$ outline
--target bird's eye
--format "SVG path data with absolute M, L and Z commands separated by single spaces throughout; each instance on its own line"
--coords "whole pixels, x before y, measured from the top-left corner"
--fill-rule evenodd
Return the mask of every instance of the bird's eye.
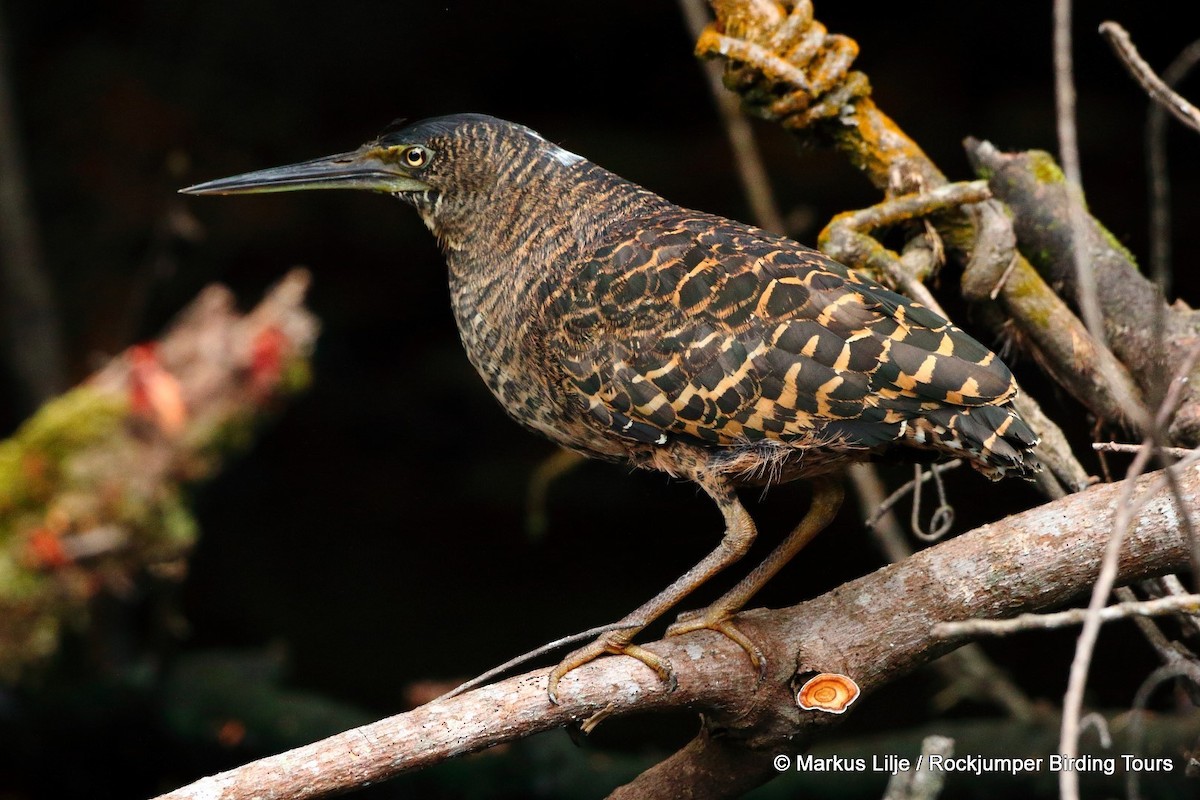
M 422 167 L 428 163 L 430 155 L 430 151 L 422 146 L 413 146 L 404 150 L 402 157 L 406 165 L 413 168 L 417 168 Z

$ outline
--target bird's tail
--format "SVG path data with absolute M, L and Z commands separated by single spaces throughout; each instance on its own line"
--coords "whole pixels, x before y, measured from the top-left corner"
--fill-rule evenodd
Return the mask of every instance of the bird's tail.
M 1011 405 L 1002 406 L 986 406 L 941 408 L 926 412 L 924 417 L 910 421 L 906 435 L 918 445 L 932 448 L 953 456 L 964 458 L 977 470 L 994 481 L 1010 474 L 1029 479 L 1042 468 L 1033 451 L 1040 439 Z

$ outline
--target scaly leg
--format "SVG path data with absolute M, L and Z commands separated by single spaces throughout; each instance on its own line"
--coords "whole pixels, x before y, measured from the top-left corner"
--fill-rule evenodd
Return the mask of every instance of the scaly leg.
M 810 509 L 798 525 L 763 562 L 724 595 L 705 609 L 685 614 L 667 630 L 667 636 L 679 635 L 697 630 L 708 629 L 722 633 L 743 648 L 759 671 L 760 681 L 766 676 L 766 662 L 760 649 L 732 623 L 732 617 L 813 538 L 832 522 L 843 500 L 844 490 L 838 481 L 825 477 L 813 481 L 813 497 Z
M 753 520 L 741 504 L 728 480 L 719 476 L 701 475 L 693 478 L 717 504 L 725 519 L 725 532 L 719 545 L 703 559 L 660 593 L 621 620 L 619 624 L 628 626 L 606 633 L 590 644 L 568 655 L 549 675 L 548 690 L 550 702 L 558 704 L 557 691 L 559 682 L 564 675 L 604 654 L 623 654 L 638 659 L 655 671 L 674 690 L 676 680 L 673 669 L 667 660 L 632 643 L 634 636 L 710 578 L 745 555 L 755 538 L 756 530 Z

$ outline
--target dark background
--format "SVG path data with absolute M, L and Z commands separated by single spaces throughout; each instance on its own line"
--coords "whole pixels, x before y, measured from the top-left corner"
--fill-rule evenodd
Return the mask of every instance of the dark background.
M 546 537 L 528 536 L 524 500 L 530 471 L 554 449 L 508 421 L 460 352 L 437 247 L 415 215 L 389 198 L 349 192 L 218 199 L 178 197 L 176 188 L 203 180 L 351 149 L 392 120 L 474 110 L 512 119 L 684 205 L 748 219 L 728 148 L 675 2 L 437 2 L 157 2 L 42 3 L 2 1 L 16 110 L 45 261 L 65 328 L 73 381 L 132 342 L 151 338 L 205 284 L 222 280 L 250 304 L 291 265 L 306 264 L 316 275 L 310 303 L 324 323 L 312 390 L 277 418 L 251 453 L 193 495 L 204 533 L 183 586 L 150 590 L 97 611 L 116 639 L 102 648 L 68 643 L 62 664 L 39 684 L 0 694 L 0 724 L 22 732 L 0 760 L 0 798 L 144 796 L 334 729 L 407 708 L 413 681 L 463 679 L 555 636 L 618 619 L 693 563 L 716 542 L 721 518 L 692 487 L 606 465 L 587 464 L 553 485 Z M 1055 149 L 1050 4 L 921 3 L 884 5 L 818 2 L 817 19 L 858 40 L 876 100 L 953 179 L 970 177 L 959 142 L 971 134 L 1008 149 Z M 1080 142 L 1089 207 L 1141 259 L 1148 253 L 1142 131 L 1147 100 L 1094 31 L 1103 18 L 1125 23 L 1152 66 L 1162 69 L 1199 31 L 1166 18 L 1163 3 L 1092 2 L 1076 9 Z M 399 780 L 368 793 L 377 796 L 600 796 L 638 760 L 682 744 L 696 729 L 689 716 L 604 727 L 583 749 L 558 749 L 565 737 L 510 754 L 509 773 L 479 787 L 478 770 Z M 757 127 L 778 197 L 798 239 L 810 243 L 831 214 L 876 202 L 877 193 L 835 153 L 799 152 L 788 136 L 766 123 Z M 787 605 L 874 569 L 881 558 L 849 505 L 839 521 L 760 596 L 764 605 Z M 1036 700 L 1059 701 L 1074 639 L 1068 633 L 988 645 Z M 1171 124 L 1176 265 L 1193 264 L 1200 249 L 1196 137 Z M 1091 698 L 1097 705 L 1124 706 L 1155 661 L 1119 627 L 1103 638 Z M 988 487 L 972 474 L 949 479 L 961 531 L 1037 500 L 1025 486 Z M 922 722 L 937 681 L 917 675 L 857 714 L 859 730 Z M 805 487 L 787 485 L 752 507 L 767 547 L 806 507 Z M 1089 433 L 1081 411 L 1018 358 L 1017 374 L 1081 444 Z M 0 371 L 0 433 L 10 433 L 31 410 L 11 374 Z M 290 727 L 245 708 L 259 680 L 263 697 L 313 712 Z M 1196 279 L 1183 267 L 1176 275 L 1181 297 L 1196 300 Z M 220 735 L 223 718 L 244 722 L 246 736 Z M 909 476 L 904 469 L 885 472 L 893 487 Z M 734 574 L 688 606 L 714 597 Z

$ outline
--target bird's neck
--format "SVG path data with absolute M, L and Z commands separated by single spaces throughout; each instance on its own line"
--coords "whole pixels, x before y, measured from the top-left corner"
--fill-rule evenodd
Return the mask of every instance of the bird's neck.
M 508 293 L 524 294 L 539 282 L 580 264 L 615 224 L 665 203 L 661 198 L 585 160 L 549 145 L 551 152 L 516 170 L 494 194 L 424 214 L 426 222 L 438 237 L 450 268 L 452 282 L 470 286 L 492 285 Z
M 538 161 L 530 169 L 518 170 L 507 186 L 486 201 L 428 210 L 422 215 L 441 242 L 449 269 L 452 307 L 468 357 L 506 409 L 520 407 L 528 411 L 517 419 L 557 440 L 556 415 L 562 413 L 548 384 L 554 377 L 527 360 L 536 356 L 555 321 L 545 314 L 546 288 L 559 285 L 583 267 L 609 232 L 629 218 L 667 204 L 663 199 L 582 159 L 568 154 Z

